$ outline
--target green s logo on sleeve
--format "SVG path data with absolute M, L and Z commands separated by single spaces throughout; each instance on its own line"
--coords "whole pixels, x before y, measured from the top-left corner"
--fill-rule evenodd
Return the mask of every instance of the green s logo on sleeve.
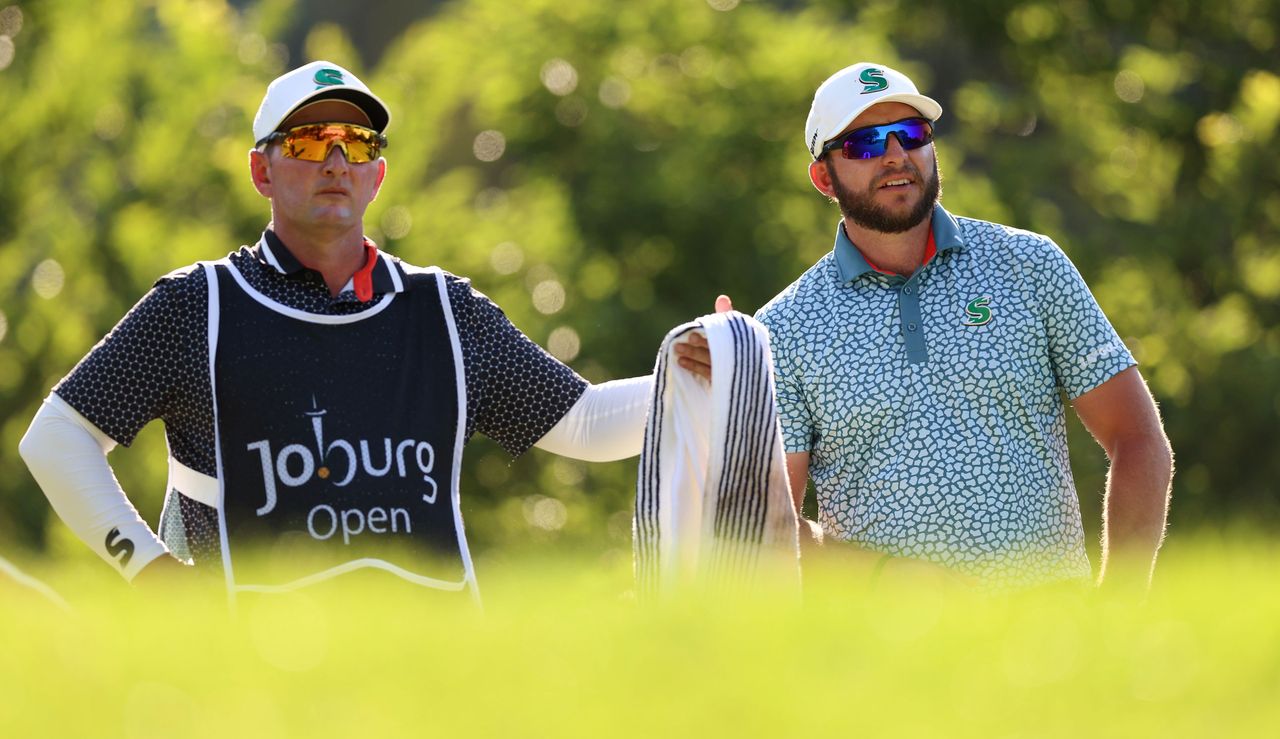
M 992 319 L 992 312 L 990 308 L 991 296 L 982 296 L 971 301 L 966 305 L 965 310 L 967 320 L 962 324 L 966 326 L 980 326 L 989 323 Z

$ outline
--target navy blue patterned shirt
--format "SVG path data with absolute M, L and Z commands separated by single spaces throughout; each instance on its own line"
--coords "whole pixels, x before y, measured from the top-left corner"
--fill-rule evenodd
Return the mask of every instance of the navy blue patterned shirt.
M 156 418 L 164 421 L 171 456 L 178 462 L 205 475 L 216 477 L 212 396 L 208 370 L 207 317 L 208 286 L 204 270 L 193 264 L 163 277 L 53 390 L 114 441 L 128 446 L 145 425 Z M 493 439 L 514 456 L 522 454 L 558 422 L 584 392 L 587 382 L 520 332 L 491 300 L 472 288 L 468 279 L 444 273 L 462 352 L 467 405 L 466 438 L 478 431 Z M 254 289 L 289 307 L 317 314 L 348 315 L 366 308 L 350 287 L 333 297 L 320 274 L 303 266 L 269 229 L 258 246 L 241 248 L 228 257 Z M 217 552 L 216 511 L 183 495 L 167 501 L 160 533 L 178 556 L 202 559 Z M 395 289 L 386 263 L 379 259 L 372 274 L 374 298 Z

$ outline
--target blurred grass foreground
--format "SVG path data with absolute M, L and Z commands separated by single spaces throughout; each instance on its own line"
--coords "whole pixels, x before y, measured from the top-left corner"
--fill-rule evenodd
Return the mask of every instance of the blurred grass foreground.
M 485 608 L 382 579 L 337 581 L 332 589 L 240 601 L 233 616 L 217 588 L 185 583 L 143 593 L 73 568 L 31 571 L 68 597 L 70 612 L 11 580 L 0 579 L 0 732 L 5 736 L 195 737 L 294 736 L 986 736 L 1273 736 L 1280 717 L 1280 593 L 1275 585 L 1280 553 L 1277 545 L 1217 537 L 1183 544 L 1161 562 L 1155 586 L 1145 604 L 1079 589 L 1054 589 L 999 597 L 983 596 L 929 572 L 889 568 L 874 581 L 846 563 L 819 559 L 807 566 L 803 599 L 779 592 L 687 597 L 644 605 L 631 598 L 628 564 L 584 566 L 584 560 L 506 560 L 481 571 Z

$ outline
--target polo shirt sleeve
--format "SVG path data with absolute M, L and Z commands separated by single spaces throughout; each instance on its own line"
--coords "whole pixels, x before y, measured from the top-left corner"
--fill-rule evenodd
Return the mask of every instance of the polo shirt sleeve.
M 1033 266 L 1033 273 L 1037 279 L 1038 302 L 1047 334 L 1050 360 L 1059 385 L 1073 399 L 1096 387 L 1125 369 L 1138 364 L 1103 312 L 1075 266 L 1055 243 L 1045 238 L 1039 264 Z
M 802 383 L 802 372 L 797 363 L 796 333 L 786 330 L 786 325 L 777 314 L 776 310 L 769 310 L 767 306 L 754 316 L 768 329 L 774 368 L 777 405 L 785 452 L 791 453 L 812 451 L 813 423 L 804 395 Z
M 552 356 L 515 327 L 494 302 L 472 287 L 468 279 L 448 276 L 448 288 L 462 348 L 468 408 L 467 437 L 477 430 L 495 441 L 514 457 L 526 451 L 558 422 L 581 397 L 588 383 L 573 370 Z
M 189 269 L 163 277 L 55 387 L 54 392 L 114 441 L 128 447 L 143 427 L 153 419 L 161 418 L 193 399 L 183 389 L 207 382 L 207 283 L 202 269 Z

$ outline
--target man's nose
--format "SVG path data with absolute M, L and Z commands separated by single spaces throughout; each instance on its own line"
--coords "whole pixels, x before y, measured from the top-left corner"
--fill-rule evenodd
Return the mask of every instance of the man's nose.
M 882 156 L 882 163 L 889 164 L 901 161 L 906 158 L 906 149 L 903 147 L 899 138 L 899 134 L 897 132 L 888 134 L 886 141 L 884 154 Z
M 343 172 L 347 170 L 349 166 L 344 147 L 336 143 L 330 145 L 329 151 L 325 159 L 324 164 L 325 172 L 335 174 Z

